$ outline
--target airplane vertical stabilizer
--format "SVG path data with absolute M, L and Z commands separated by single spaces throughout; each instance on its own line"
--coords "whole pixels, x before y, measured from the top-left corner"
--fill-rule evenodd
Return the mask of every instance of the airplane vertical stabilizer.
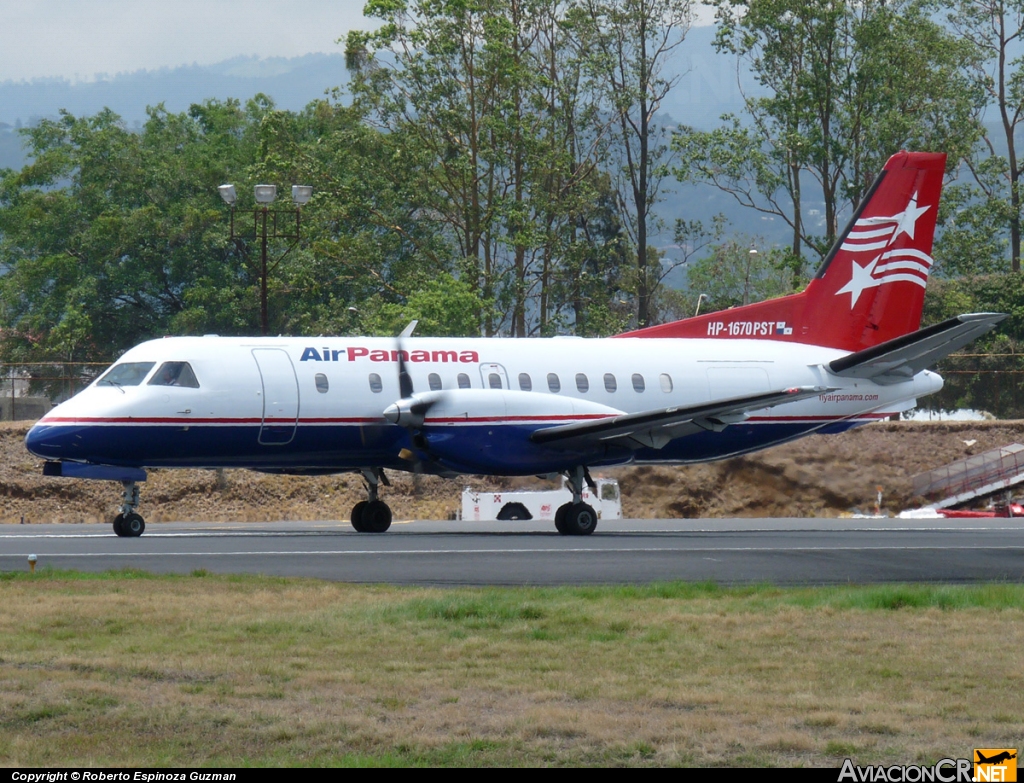
M 863 350 L 919 329 L 926 285 L 932 265 L 931 251 L 946 162 L 945 153 L 901 152 L 891 157 L 806 289 L 797 294 L 626 333 L 619 337 L 669 338 L 766 339 L 819 345 L 853 351 Z

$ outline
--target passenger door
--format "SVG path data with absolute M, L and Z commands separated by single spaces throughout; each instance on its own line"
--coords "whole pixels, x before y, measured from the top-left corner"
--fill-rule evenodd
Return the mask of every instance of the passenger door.
M 283 349 L 267 348 L 252 349 L 252 354 L 257 364 L 261 377 L 263 406 L 261 428 L 257 442 L 263 445 L 285 445 L 294 439 L 299 413 L 299 393 L 297 377 L 291 359 Z

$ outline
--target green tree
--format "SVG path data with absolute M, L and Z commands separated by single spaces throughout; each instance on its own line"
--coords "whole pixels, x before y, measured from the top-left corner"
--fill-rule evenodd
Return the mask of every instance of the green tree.
M 0 280 L 0 306 L 6 326 L 3 345 L 7 356 L 79 360 L 106 359 L 142 338 L 161 334 L 185 305 L 185 295 L 197 281 L 196 272 L 225 258 L 217 249 L 221 218 L 210 197 L 224 172 L 195 147 L 199 129 L 191 118 L 169 115 L 159 107 L 153 110 L 142 133 L 130 133 L 113 113 L 106 111 L 85 119 L 65 113 L 25 131 L 34 161 L 19 172 L 7 172 L 0 181 L 0 256 L 10 272 Z
M 1005 185 L 1006 157 L 991 155 L 970 162 L 976 183 L 957 183 L 948 185 L 944 188 L 939 206 L 938 225 L 940 229 L 934 245 L 933 255 L 935 262 L 933 273 L 947 278 L 965 275 L 991 274 L 1005 271 L 1009 241 L 1007 228 L 1010 224 L 1012 208 L 1009 199 L 1005 197 Z
M 569 22 L 575 27 L 578 47 L 591 53 L 589 65 L 597 75 L 602 105 L 608 117 L 607 125 L 610 141 L 606 151 L 615 162 L 612 172 L 622 225 L 626 229 L 636 261 L 636 322 L 639 327 L 649 326 L 651 289 L 660 278 L 660 270 L 650 263 L 649 237 L 655 221 L 654 207 L 659 199 L 669 151 L 668 137 L 654 120 L 664 99 L 679 78 L 665 74 L 666 62 L 682 44 L 692 21 L 691 0 L 581 0 L 579 7 L 568 15 Z
M 839 216 L 859 201 L 888 157 L 901 148 L 947 151 L 951 166 L 970 152 L 979 134 L 977 114 L 984 99 L 965 71 L 975 55 L 973 47 L 948 32 L 931 19 L 929 4 L 916 1 L 850 3 L 829 0 L 717 0 L 718 49 L 738 55 L 768 94 L 745 99 L 748 121 L 725 116 L 725 125 L 708 133 L 682 128 L 673 141 L 681 157 L 675 173 L 682 181 L 709 183 L 733 195 L 743 205 L 782 218 L 794 232 L 790 252 L 799 257 L 808 246 L 822 256 L 837 235 Z M 822 222 L 808 220 L 808 204 L 822 207 Z
M 388 131 L 399 135 L 414 148 L 419 165 L 411 169 L 420 195 L 421 214 L 444 229 L 457 248 L 460 275 L 477 284 L 482 298 L 490 301 L 501 295 L 499 259 L 495 257 L 501 232 L 501 201 L 508 191 L 501 163 L 509 127 L 508 95 L 523 76 L 521 68 L 512 67 L 515 55 L 499 44 L 508 34 L 507 7 L 497 0 L 468 3 L 453 0 L 385 2 L 374 0 L 366 5 L 365 14 L 383 22 L 374 32 L 352 31 L 346 40 L 346 56 L 357 106 L 365 106 Z M 485 331 L 489 334 L 497 329 L 494 310 L 483 313 Z
M 1020 390 L 1020 381 L 1024 373 L 1024 278 L 1020 273 L 1000 273 L 930 280 L 925 300 L 922 325 L 927 326 L 966 312 L 1000 312 L 1009 314 L 1009 318 L 988 334 L 980 338 L 963 350 L 942 360 L 936 369 L 943 376 L 944 384 L 942 391 L 923 400 L 923 405 L 932 410 L 954 410 L 965 408 L 990 412 L 1000 418 L 1024 418 L 1024 395 Z
M 270 247 L 273 272 L 269 277 L 271 330 L 276 333 L 346 331 L 354 322 L 349 309 L 371 298 L 399 303 L 432 275 L 449 271 L 450 250 L 426 224 L 411 217 L 417 207 L 396 170 L 412 165 L 400 140 L 370 128 L 356 110 L 319 100 L 299 113 L 279 111 L 262 95 L 245 103 L 209 101 L 177 115 L 155 107 L 140 132 L 129 131 L 112 112 L 79 119 L 67 114 L 26 131 L 34 161 L 19 172 L 5 172 L 0 179 L 0 263 L 9 270 L 0 279 L 0 316 L 6 326 L 1 336 L 3 356 L 16 360 L 106 361 L 144 339 L 170 333 L 250 334 L 259 331 L 258 252 L 251 241 L 228 240 L 228 214 L 215 189 L 224 182 L 234 182 L 240 195 L 235 227 L 242 236 L 252 226 L 252 185 L 258 182 L 312 184 L 316 195 L 302 213 L 302 242 Z
M 314 198 L 303 212 L 303 238 L 274 279 L 280 330 L 292 333 L 347 333 L 362 325 L 349 308 L 364 310 L 363 304 L 371 299 L 398 304 L 426 280 L 451 271 L 451 247 L 435 222 L 421 218 L 422 206 L 409 172 L 423 165 L 414 148 L 401 135 L 384 133 L 370 126 L 358 109 L 322 99 L 309 105 L 302 113 L 274 112 L 265 116 L 258 132 L 272 154 L 260 156 L 251 176 L 270 182 L 300 182 L 313 186 Z
M 603 254 L 593 242 L 605 239 L 583 229 L 599 221 L 601 177 L 596 176 L 594 118 L 596 111 L 579 52 L 569 51 L 561 4 L 552 0 L 402 0 L 368 3 L 365 12 L 383 23 L 375 32 L 352 32 L 345 43 L 356 106 L 364 107 L 391 134 L 402 139 L 419 163 L 407 175 L 418 195 L 418 216 L 440 228 L 455 249 L 456 277 L 476 285 L 482 301 L 494 303 L 482 311 L 482 331 L 487 335 L 501 331 L 518 336 L 560 328 L 566 280 L 582 269 L 577 260 Z
M 1003 233 L 1008 226 L 1011 271 L 1020 272 L 1021 240 L 1021 178 L 1024 173 L 1024 162 L 1016 147 L 1016 132 L 1024 120 L 1024 55 L 1016 55 L 1024 30 L 1024 3 L 1018 0 L 956 0 L 947 20 L 961 38 L 976 47 L 977 56 L 970 63 L 978 85 L 999 117 L 998 126 L 985 128 L 985 135 L 977 156 L 969 157 L 966 161 L 974 176 L 976 187 L 967 192 L 960 210 L 964 213 L 957 239 L 969 233 L 982 245 L 995 233 Z
M 791 293 L 803 287 L 807 280 L 803 275 L 794 278 L 794 259 L 788 252 L 775 248 L 762 251 L 756 249 L 757 242 L 734 239 L 711 247 L 711 252 L 688 265 L 687 285 L 694 309 L 701 296 L 702 311 L 715 311 L 757 302 Z
M 380 297 L 371 298 L 364 306 L 360 319 L 367 332 L 372 334 L 387 335 L 398 335 L 413 320 L 419 321 L 414 334 L 424 336 L 474 336 L 478 334 L 482 310 L 489 304 L 480 299 L 477 291 L 467 282 L 443 274 L 426 281 L 400 303 L 387 301 Z

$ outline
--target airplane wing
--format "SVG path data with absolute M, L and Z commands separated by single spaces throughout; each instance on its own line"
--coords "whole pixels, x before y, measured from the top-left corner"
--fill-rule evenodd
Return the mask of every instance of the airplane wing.
M 993 328 L 1009 315 L 999 313 L 978 313 L 962 315 L 832 361 L 828 368 L 837 376 L 869 379 L 883 385 L 904 382 L 949 354 L 961 348 Z
M 670 408 L 616 416 L 542 429 L 533 433 L 531 439 L 534 443 L 573 446 L 583 443 L 614 443 L 632 448 L 661 448 L 672 439 L 701 430 L 722 431 L 726 426 L 745 420 L 747 412 L 805 399 L 834 390 L 830 388 L 805 386 L 722 399 L 691 406 Z

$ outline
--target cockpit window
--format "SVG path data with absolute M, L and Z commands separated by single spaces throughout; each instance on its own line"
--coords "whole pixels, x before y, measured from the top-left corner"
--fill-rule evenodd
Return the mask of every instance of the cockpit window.
M 147 385 L 164 386 L 176 386 L 192 388 L 199 388 L 199 383 L 188 362 L 164 362 Z
M 129 362 L 115 365 L 100 378 L 96 385 L 109 385 L 121 387 L 126 386 L 138 386 L 156 363 L 152 362 Z

